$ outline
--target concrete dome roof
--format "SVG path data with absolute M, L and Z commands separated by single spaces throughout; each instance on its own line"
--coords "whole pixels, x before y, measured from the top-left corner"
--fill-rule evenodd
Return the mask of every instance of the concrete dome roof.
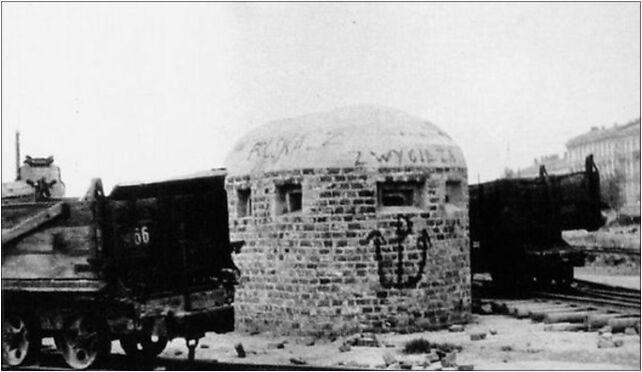
M 270 122 L 248 133 L 237 142 L 225 160 L 225 165 L 229 176 L 236 176 L 278 171 L 312 168 L 358 168 L 375 169 L 383 167 L 466 167 L 463 153 L 451 138 L 432 123 L 416 118 L 398 110 L 377 106 L 349 106 L 327 112 L 310 114 L 298 117 Z

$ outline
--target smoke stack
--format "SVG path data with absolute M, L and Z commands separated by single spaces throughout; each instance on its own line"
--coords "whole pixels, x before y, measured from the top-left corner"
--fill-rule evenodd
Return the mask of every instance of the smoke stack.
M 19 131 L 16 131 L 15 135 L 16 147 L 16 179 L 17 181 L 20 177 L 20 135 Z

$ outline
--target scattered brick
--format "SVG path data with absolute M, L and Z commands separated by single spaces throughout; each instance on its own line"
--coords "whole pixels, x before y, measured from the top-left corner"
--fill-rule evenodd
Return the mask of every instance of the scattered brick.
M 623 346 L 624 342 L 624 340 L 622 339 L 616 339 L 618 340 L 614 340 L 614 345 L 615 347 L 619 347 Z
M 305 342 L 305 345 L 308 346 L 314 346 L 316 342 L 315 339 L 311 338 L 309 340 Z
M 387 367 L 397 362 L 397 359 L 390 353 L 384 353 L 382 357 L 384 362 L 386 366 Z
M 407 361 L 400 361 L 399 363 L 399 367 L 404 370 L 408 370 L 412 369 L 413 364 Z
M 235 345 L 235 349 L 239 358 L 244 358 L 246 357 L 246 353 L 242 344 L 243 343 L 239 343 Z
M 470 334 L 470 338 L 472 341 L 476 341 L 483 340 L 485 339 L 487 335 L 485 332 L 480 332 L 482 333 L 474 333 Z
M 493 314 L 493 309 L 492 304 L 488 303 L 485 303 L 480 306 L 480 313 L 483 314 L 487 315 L 489 314 Z
M 304 365 L 308 363 L 300 357 L 294 357 L 289 359 L 291 364 L 300 365 Z
M 456 359 L 457 353 L 455 352 L 451 352 L 446 354 L 442 359 L 441 357 L 441 363 L 442 367 L 455 367 L 456 365 Z
M 430 353 L 426 354 L 425 358 L 429 363 L 433 363 L 438 361 L 441 359 L 439 355 L 438 355 L 436 351 L 432 350 Z
M 627 327 L 626 329 L 625 327 L 624 333 L 627 335 L 637 335 L 637 332 L 635 328 L 633 327 Z
M 609 326 L 604 326 L 598 330 L 598 335 L 602 335 L 606 333 L 612 333 L 612 328 Z
M 367 369 L 369 368 L 369 365 L 363 363 L 359 363 L 354 361 L 350 361 L 344 364 L 346 366 L 354 368 Z
M 281 349 L 285 348 L 285 343 L 283 342 L 279 342 L 275 343 L 269 343 L 267 346 L 268 349 Z

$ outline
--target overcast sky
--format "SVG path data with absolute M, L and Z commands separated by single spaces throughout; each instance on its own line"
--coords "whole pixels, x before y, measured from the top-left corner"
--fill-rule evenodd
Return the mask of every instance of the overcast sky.
M 82 195 L 92 177 L 102 176 L 107 192 L 117 182 L 157 179 L 220 166 L 236 140 L 246 132 L 268 121 L 355 104 L 382 104 L 431 121 L 452 136 L 466 154 L 470 182 L 498 178 L 505 167 L 528 167 L 536 156 L 564 152 L 564 141 L 593 127 L 623 123 L 640 116 L 640 3 L 621 3 L 138 3 L 2 3 L 2 175 L 4 183 L 15 178 L 14 130 L 21 130 L 23 156 L 55 156 L 70 196 Z

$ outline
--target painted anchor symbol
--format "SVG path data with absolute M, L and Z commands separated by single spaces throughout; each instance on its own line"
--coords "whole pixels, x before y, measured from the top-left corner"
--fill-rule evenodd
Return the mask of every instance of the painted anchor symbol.
M 386 277 L 385 270 L 383 263 L 383 257 L 381 253 L 381 245 L 386 244 L 386 240 L 378 230 L 371 231 L 367 237 L 360 242 L 366 245 L 369 241 L 373 241 L 375 246 L 375 258 L 378 263 L 378 273 L 380 280 L 380 284 L 385 288 L 411 288 L 415 287 L 423 275 L 426 263 L 428 246 L 432 244 L 426 229 L 422 230 L 420 236 L 417 240 L 417 248 L 419 248 L 421 253 L 421 258 L 416 273 L 403 282 L 403 252 L 404 248 L 403 243 L 412 231 L 412 220 L 400 214 L 397 217 L 396 231 L 397 253 L 397 261 L 396 280 L 394 282 Z

